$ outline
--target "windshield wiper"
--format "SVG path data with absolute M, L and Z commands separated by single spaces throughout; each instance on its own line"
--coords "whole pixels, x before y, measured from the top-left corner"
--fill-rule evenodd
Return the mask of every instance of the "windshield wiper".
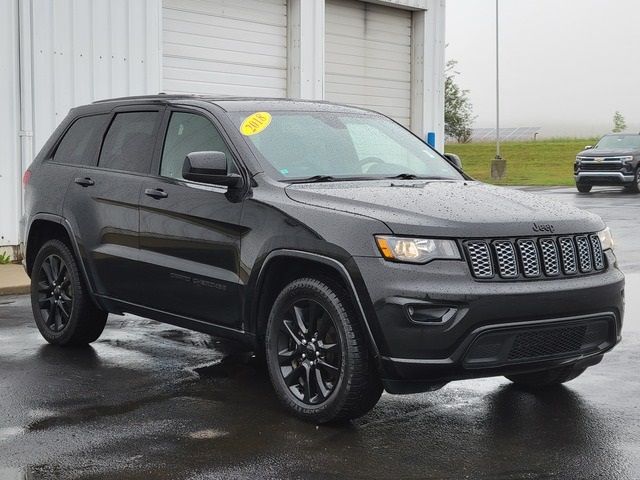
M 306 178 L 292 180 L 292 183 L 312 183 L 331 182 L 336 180 L 335 177 L 328 175 L 315 175 L 310 177 Z
M 453 180 L 455 179 L 439 176 L 435 176 L 419 175 L 407 173 L 402 173 L 395 176 L 385 177 L 387 179 L 401 179 L 412 180 L 416 179 L 423 180 Z
M 400 174 L 393 176 L 389 177 L 385 177 L 385 178 L 394 179 L 415 179 L 419 177 L 415 174 L 407 173 L 400 173 Z

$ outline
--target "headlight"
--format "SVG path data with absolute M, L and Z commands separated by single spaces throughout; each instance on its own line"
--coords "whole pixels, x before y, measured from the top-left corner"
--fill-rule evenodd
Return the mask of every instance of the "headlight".
M 625 162 L 629 162 L 633 161 L 634 157 L 632 156 L 621 156 L 623 157 L 619 157 L 621 161 Z
M 614 241 L 611 233 L 608 227 L 603 230 L 599 231 L 597 234 L 600 240 L 603 250 L 613 249 L 614 245 Z
M 386 260 L 422 264 L 429 262 L 436 259 L 452 259 L 456 260 L 461 258 L 459 250 L 455 241 L 451 240 L 438 239 L 410 238 L 379 235 L 375 237 L 378 248 Z

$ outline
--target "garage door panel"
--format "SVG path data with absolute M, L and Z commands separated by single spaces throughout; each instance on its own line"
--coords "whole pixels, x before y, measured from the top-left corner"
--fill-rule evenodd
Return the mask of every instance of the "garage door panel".
M 165 18 L 163 21 L 166 30 L 171 32 L 182 33 L 200 36 L 204 39 L 211 39 L 238 40 L 238 28 L 230 25 L 222 26 L 208 24 L 196 23 L 192 21 L 187 21 L 183 19 L 177 19 Z M 273 27 L 270 32 L 248 31 L 243 41 L 250 44 L 264 44 L 282 47 L 286 47 L 286 29 L 282 29 L 278 28 L 274 34 Z
M 267 1 L 249 0 L 238 2 L 234 0 L 163 0 L 163 88 L 168 92 L 282 97 L 286 95 L 287 61 L 287 33 L 286 0 L 271 0 Z
M 339 88 L 334 84 L 326 90 L 329 93 L 336 94 L 361 95 L 364 91 L 368 97 L 369 96 L 387 98 L 389 97 L 389 88 L 387 87 L 369 86 L 361 84 L 352 84 L 340 83 Z M 397 89 L 393 94 L 394 100 L 399 98 L 406 100 L 410 100 L 410 91 L 403 89 Z
M 399 43 L 405 43 L 407 34 L 408 36 L 411 30 L 410 26 L 398 25 L 391 25 L 375 21 L 370 18 L 366 19 L 366 27 L 367 33 L 374 33 L 378 35 L 385 35 L 393 41 Z M 365 27 L 365 22 L 363 18 L 361 21 L 356 20 L 350 21 L 349 19 L 336 16 L 329 16 L 328 20 L 332 22 L 326 32 L 333 33 L 339 32 L 345 27 L 352 29 L 356 32 L 360 33 L 364 33 Z M 393 37 L 398 36 L 397 39 Z
M 352 86 L 372 86 L 381 88 L 385 90 L 392 89 L 402 91 L 407 91 L 406 84 L 403 80 L 399 81 L 389 79 L 367 78 L 369 77 L 343 75 L 339 72 L 335 73 L 327 73 L 325 77 L 327 85 L 327 90 L 331 90 L 333 84 L 347 85 Z M 394 95 L 399 95 L 399 93 L 394 93 Z
M 334 64 L 341 65 L 370 68 L 374 69 L 395 71 L 399 72 L 410 73 L 410 62 L 395 61 L 379 58 L 369 58 L 364 55 L 351 55 L 339 54 L 335 53 L 332 58 Z
M 354 0 L 326 0 L 325 83 L 326 98 L 332 101 L 361 106 L 379 111 L 394 118 L 405 126 L 409 126 L 411 101 L 411 12 L 391 7 L 381 6 Z
M 329 74 L 339 75 L 355 77 L 363 77 L 373 81 L 378 80 L 392 80 L 403 83 L 406 89 L 410 89 L 410 84 L 406 79 L 406 72 L 366 67 L 361 67 L 352 65 L 338 64 L 331 64 L 326 67 L 326 73 Z M 394 94 L 390 91 L 390 95 Z
M 190 47 L 205 48 L 214 50 L 229 51 L 236 53 L 245 53 L 250 64 L 256 60 L 250 56 L 254 55 L 258 58 L 262 56 L 286 58 L 282 56 L 283 50 L 282 46 L 256 43 L 242 40 L 221 39 L 219 38 L 187 33 L 167 31 L 167 35 L 165 41 L 169 44 L 176 44 Z M 260 53 L 256 54 L 257 49 Z
M 200 47 L 190 45 L 171 43 L 165 43 L 164 54 L 168 56 L 178 56 L 191 59 L 217 61 L 223 63 L 235 63 L 247 65 L 254 65 L 258 67 L 263 67 L 279 69 L 286 69 L 286 58 L 273 56 L 265 54 L 248 54 L 231 50 L 222 50 L 214 48 Z
M 246 96 L 251 97 L 255 96 L 274 97 L 280 97 L 280 89 L 232 84 L 220 84 L 215 86 L 219 89 L 215 94 L 237 96 Z M 196 82 L 188 80 L 182 80 L 164 79 L 167 90 L 176 93 L 210 95 L 212 94 L 211 88 L 211 84 L 207 83 Z
M 263 68 L 252 65 L 246 65 L 234 63 L 223 63 L 180 57 L 165 56 L 164 61 L 163 68 L 169 70 L 174 69 L 174 78 L 187 77 L 194 71 L 201 71 L 206 72 L 212 75 L 219 74 L 228 74 L 237 75 L 238 78 L 245 77 L 249 79 L 255 77 L 263 80 L 268 84 L 274 80 L 285 81 L 277 70 L 269 68 Z
M 247 86 L 263 87 L 273 89 L 280 89 L 285 86 L 282 79 L 274 77 L 269 77 L 262 75 L 256 75 L 255 71 L 250 74 L 241 74 L 230 72 L 226 65 L 221 64 L 219 69 L 215 71 L 202 70 L 187 68 L 188 69 L 181 68 L 163 67 L 164 79 L 181 80 L 185 79 L 185 72 L 189 81 L 222 85 L 225 84 L 237 84 Z
M 283 1 L 275 2 L 267 2 L 244 0 L 241 1 L 231 0 L 163 0 L 163 7 L 169 8 L 202 14 L 216 17 L 248 21 L 252 23 L 258 23 L 274 25 L 286 25 L 286 5 Z
M 334 48 L 339 51 L 344 55 L 350 55 L 363 56 L 368 46 L 363 41 L 355 41 L 349 45 L 340 44 L 340 42 L 328 37 L 325 42 L 325 44 L 329 49 Z M 387 60 L 400 62 L 407 65 L 411 60 L 411 56 L 405 47 L 387 48 L 380 48 L 376 45 L 375 47 L 377 51 L 377 58 Z M 385 45 L 381 42 L 374 42 L 380 45 Z

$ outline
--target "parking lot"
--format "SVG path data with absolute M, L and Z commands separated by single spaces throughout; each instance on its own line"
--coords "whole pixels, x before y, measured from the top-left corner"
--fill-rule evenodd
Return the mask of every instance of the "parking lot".
M 640 291 L 640 196 L 622 193 L 619 189 L 595 189 L 591 195 L 579 195 L 569 188 L 529 188 L 535 193 L 560 200 L 600 214 L 614 232 L 618 258 L 627 276 L 627 313 L 622 343 L 598 365 L 565 387 L 535 395 L 515 388 L 506 379 L 497 378 L 451 383 L 438 392 L 404 396 L 384 395 L 376 408 L 363 418 L 344 426 L 316 426 L 298 421 L 279 407 L 263 366 L 230 345 L 200 334 L 134 317 L 110 317 L 105 333 L 91 348 L 61 349 L 46 344 L 33 325 L 27 296 L 0 298 L 0 479 L 88 478 L 163 479 L 196 478 L 473 478 L 488 479 L 551 478 L 640 478 L 640 299 L 633 293 Z

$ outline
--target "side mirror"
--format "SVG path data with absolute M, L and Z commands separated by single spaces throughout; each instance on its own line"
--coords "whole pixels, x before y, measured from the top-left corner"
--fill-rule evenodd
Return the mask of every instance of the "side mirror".
M 192 152 L 187 155 L 184 161 L 182 173 L 183 178 L 196 182 L 233 187 L 237 187 L 241 186 L 243 180 L 241 176 L 235 173 L 229 173 L 227 166 L 227 161 L 225 153 L 217 151 L 204 151 L 200 152 Z
M 591 145 L 587 145 L 589 146 L 585 146 L 584 149 L 584 150 L 588 150 L 593 148 L 593 146 Z
M 455 154 L 451 153 L 444 153 L 443 155 L 447 160 L 450 163 L 459 169 L 462 170 L 462 162 L 459 156 Z

